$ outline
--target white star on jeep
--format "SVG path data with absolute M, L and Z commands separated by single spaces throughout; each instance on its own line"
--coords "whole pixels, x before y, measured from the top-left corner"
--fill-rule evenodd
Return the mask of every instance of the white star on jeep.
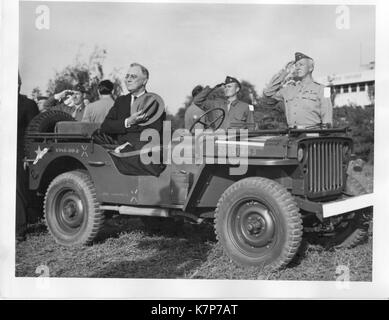
M 39 160 L 43 158 L 44 155 L 48 152 L 49 148 L 45 148 L 42 150 L 41 151 L 40 146 L 38 146 L 38 149 L 34 151 L 37 155 L 33 163 L 34 166 Z

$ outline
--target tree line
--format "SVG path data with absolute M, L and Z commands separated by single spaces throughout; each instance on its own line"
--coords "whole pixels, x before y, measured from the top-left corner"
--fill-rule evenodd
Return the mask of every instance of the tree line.
M 107 51 L 96 46 L 94 50 L 90 55 L 88 59 L 84 60 L 78 55 L 74 62 L 66 67 L 62 70 L 56 72 L 53 78 L 48 81 L 46 93 L 49 96 L 67 89 L 71 89 L 75 84 L 79 83 L 83 85 L 88 93 L 88 99 L 92 102 L 98 99 L 97 87 L 99 82 L 104 79 L 109 78 L 114 84 L 113 98 L 115 98 L 121 95 L 123 91 L 120 78 L 118 75 L 118 70 L 114 70 L 108 75 L 106 75 L 102 66 L 107 55 Z M 356 106 L 346 106 L 334 108 L 334 127 L 349 127 L 354 141 L 354 150 L 357 156 L 360 157 L 366 161 L 373 162 L 374 148 L 374 105 L 363 108 Z M 285 105 L 281 102 L 271 101 L 267 98 L 263 98 L 256 90 L 255 86 L 247 80 L 241 80 L 241 89 L 238 95 L 238 99 L 254 106 L 254 119 L 258 129 L 283 129 L 287 127 L 285 112 Z M 184 118 L 185 112 L 192 102 L 192 96 L 188 95 L 185 99 L 183 107 L 179 108 L 175 114 L 167 113 L 167 120 L 171 120 L 173 129 L 184 128 Z M 214 91 L 210 94 L 209 99 L 223 98 L 223 90 L 219 89 Z M 40 88 L 37 87 L 32 90 L 32 96 L 42 95 Z

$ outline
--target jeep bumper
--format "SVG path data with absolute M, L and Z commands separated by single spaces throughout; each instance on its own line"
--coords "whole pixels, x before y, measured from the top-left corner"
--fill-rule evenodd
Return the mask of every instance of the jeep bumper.
M 326 202 L 315 202 L 305 199 L 296 197 L 295 199 L 299 208 L 306 211 L 311 212 L 316 214 L 320 220 L 330 217 L 354 211 L 362 209 L 373 206 L 374 202 L 374 194 L 363 194 L 365 195 L 353 196 L 351 197 L 345 196 L 341 198 L 334 201 Z

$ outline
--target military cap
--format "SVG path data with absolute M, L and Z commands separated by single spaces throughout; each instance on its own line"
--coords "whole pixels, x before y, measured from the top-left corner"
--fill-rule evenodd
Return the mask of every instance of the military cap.
M 194 97 L 204 89 L 202 85 L 197 85 L 192 91 L 192 97 Z
M 83 85 L 79 84 L 77 84 L 73 87 L 73 91 L 78 91 L 83 93 L 87 92 L 86 91 Z
M 237 79 L 233 77 L 227 76 L 225 80 L 224 84 L 233 83 L 237 83 L 239 87 L 240 88 L 241 88 L 241 84 L 240 83 Z
M 310 59 L 313 60 L 312 58 L 302 53 L 298 52 L 296 52 L 295 55 L 295 63 L 300 60 L 306 58 L 306 59 Z
M 142 113 L 148 114 L 144 122 L 138 123 L 139 126 L 145 126 L 150 124 L 159 119 L 165 110 L 165 105 L 163 99 L 158 95 L 154 93 L 149 92 L 144 94 L 137 98 L 131 106 L 131 114 L 142 110 Z

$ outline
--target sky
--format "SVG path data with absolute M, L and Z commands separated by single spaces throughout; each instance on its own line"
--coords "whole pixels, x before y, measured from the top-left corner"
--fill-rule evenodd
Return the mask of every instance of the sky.
M 349 6 L 349 28 L 339 29 L 336 23 L 340 16 L 335 5 L 283 5 L 212 3 L 125 3 L 100 2 L 20 2 L 19 67 L 23 83 L 21 92 L 30 95 L 33 88 L 38 86 L 43 92 L 47 89 L 48 80 L 54 78 L 55 72 L 75 62 L 76 54 L 86 61 L 95 46 L 108 50 L 103 66 L 106 77 L 115 69 L 124 77 L 130 62 L 138 62 L 146 66 L 150 72 L 148 90 L 162 95 L 169 112 L 174 113 L 184 104 L 186 98 L 197 84 L 214 85 L 223 81 L 227 75 L 251 82 L 259 93 L 274 74 L 293 58 L 295 52 L 302 52 L 315 59 L 314 78 L 336 73 L 360 71 L 361 65 L 375 60 L 375 6 Z M 49 29 L 37 29 L 36 24 L 36 7 L 43 4 L 49 8 Z

